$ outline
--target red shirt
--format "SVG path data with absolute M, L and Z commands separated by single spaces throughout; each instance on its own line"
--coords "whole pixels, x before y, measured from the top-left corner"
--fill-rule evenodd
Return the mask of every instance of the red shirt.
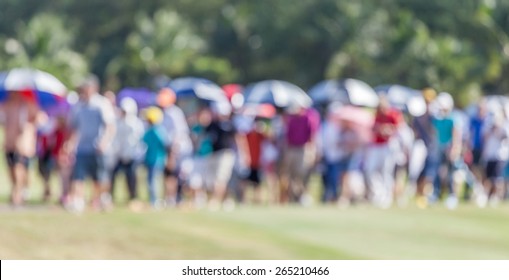
M 52 132 L 51 134 L 47 135 L 42 135 L 40 139 L 41 147 L 42 151 L 50 153 L 52 157 L 56 158 L 59 154 L 64 145 L 64 144 L 66 140 L 66 132 L 64 128 L 58 128 L 58 129 Z
M 395 134 L 397 128 L 402 121 L 403 117 L 400 111 L 394 109 L 390 109 L 385 113 L 377 112 L 375 119 L 374 126 L 374 131 L 373 135 L 374 139 L 373 142 L 377 144 L 384 144 L 388 142 L 391 137 Z M 392 127 L 392 129 L 387 129 L 387 127 Z
M 260 167 L 260 163 L 261 151 L 262 143 L 265 137 L 262 133 L 258 132 L 255 130 L 251 130 L 246 136 L 249 149 L 250 157 L 251 161 L 250 162 L 250 168 L 256 169 Z

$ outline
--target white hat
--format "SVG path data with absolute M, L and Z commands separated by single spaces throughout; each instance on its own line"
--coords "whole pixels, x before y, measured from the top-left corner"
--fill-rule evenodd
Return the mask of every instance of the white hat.
M 452 97 L 449 93 L 445 92 L 441 92 L 438 96 L 436 100 L 437 104 L 438 105 L 440 109 L 449 111 L 453 109 L 454 107 L 454 101 Z
M 137 105 L 134 99 L 130 98 L 131 97 L 126 97 L 125 99 L 124 97 L 120 103 L 120 108 L 124 111 L 129 115 L 136 115 L 138 110 Z

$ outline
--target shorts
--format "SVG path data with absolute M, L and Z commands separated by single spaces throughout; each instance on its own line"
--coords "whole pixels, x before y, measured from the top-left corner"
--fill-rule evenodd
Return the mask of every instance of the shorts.
M 473 149 L 472 152 L 473 161 L 473 165 L 478 166 L 479 166 L 481 162 L 482 150 L 483 149 Z
M 486 162 L 485 175 L 487 179 L 498 179 L 502 177 L 502 162 L 498 160 L 491 160 Z
M 20 153 L 14 152 L 6 152 L 6 157 L 7 163 L 10 168 L 13 168 L 16 164 L 20 164 L 26 168 L 29 168 L 30 158 L 19 154 Z
M 283 154 L 283 160 L 280 172 L 292 180 L 299 181 L 303 182 L 305 175 L 307 172 L 305 162 L 305 147 L 287 147 Z
M 109 176 L 108 171 L 105 164 L 104 156 L 96 154 L 89 154 L 83 155 L 83 154 L 76 155 L 76 159 L 72 174 L 72 180 L 84 181 L 88 177 L 97 182 L 105 183 L 109 181 Z
M 247 177 L 246 178 L 247 181 L 255 184 L 253 185 L 256 187 L 258 187 L 259 186 L 261 182 L 261 178 L 260 171 L 258 168 L 251 168 Z
M 42 155 L 38 160 L 38 169 L 39 173 L 42 177 L 46 179 L 49 178 L 51 173 L 55 167 L 55 163 L 56 163 L 54 159 L 51 155 L 45 154 L 47 155 Z
M 213 153 L 213 154 L 202 157 L 197 157 L 192 160 L 192 167 L 188 177 L 189 185 L 193 189 L 207 188 L 205 189 L 213 190 L 216 184 L 225 185 L 229 182 L 232 176 L 235 162 L 235 155 L 232 149 L 225 149 Z
M 207 158 L 206 163 L 206 176 L 205 181 L 207 185 L 212 187 L 218 184 L 222 185 L 226 185 L 232 177 L 233 169 L 235 162 L 235 154 L 233 150 L 229 149 L 225 149 L 218 151 L 214 152 L 211 156 Z
M 438 176 L 439 168 L 440 170 L 440 165 L 439 161 L 435 158 L 428 155 L 426 157 L 422 171 L 419 176 L 419 179 L 425 179 L 430 182 L 431 182 Z

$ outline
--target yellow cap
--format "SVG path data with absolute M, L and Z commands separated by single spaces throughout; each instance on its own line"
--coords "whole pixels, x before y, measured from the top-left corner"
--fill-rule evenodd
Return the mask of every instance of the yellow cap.
M 422 90 L 422 94 L 426 102 L 430 103 L 431 102 L 436 98 L 437 94 L 437 93 L 433 88 L 427 87 L 429 88 L 425 88 Z
M 146 120 L 153 124 L 158 124 L 162 121 L 163 117 L 163 115 L 162 111 L 158 108 L 153 106 L 146 109 L 145 114 Z

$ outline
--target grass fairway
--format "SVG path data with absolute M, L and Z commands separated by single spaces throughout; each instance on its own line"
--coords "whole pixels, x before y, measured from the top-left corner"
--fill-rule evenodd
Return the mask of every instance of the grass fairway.
M 241 207 L 232 212 L 220 212 L 169 210 L 158 212 L 132 213 L 124 209 L 117 209 L 110 213 L 86 213 L 81 216 L 75 216 L 58 209 L 45 208 L 40 211 L 26 210 L 14 212 L 3 209 L 0 213 L 1 228 L 0 233 L 0 259 L 257 259 L 509 259 L 509 209 L 507 205 L 497 209 L 478 209 L 471 206 L 463 206 L 455 211 L 449 211 L 441 207 L 424 211 L 413 208 L 405 209 L 395 209 L 384 211 L 365 206 L 346 210 L 341 210 L 331 207 L 298 208 L 290 207 L 273 208 L 269 207 Z

